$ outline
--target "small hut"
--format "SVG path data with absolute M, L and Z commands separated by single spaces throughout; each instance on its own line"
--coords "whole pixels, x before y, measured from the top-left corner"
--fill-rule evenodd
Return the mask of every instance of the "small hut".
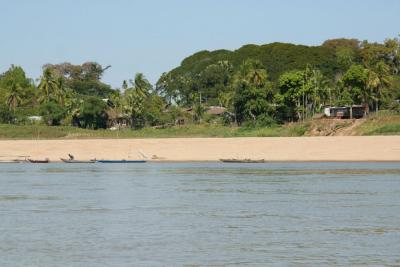
M 366 107 L 362 105 L 354 105 L 350 106 L 338 106 L 340 107 L 333 106 L 329 106 L 325 107 L 324 112 L 327 117 L 332 118 L 348 119 L 351 118 L 359 119 L 364 117 L 366 113 Z
M 130 124 L 131 120 L 128 114 L 123 114 L 125 113 L 120 112 L 113 108 L 110 108 L 106 111 L 108 119 L 107 122 L 107 128 L 110 129 L 118 129 L 127 128 Z

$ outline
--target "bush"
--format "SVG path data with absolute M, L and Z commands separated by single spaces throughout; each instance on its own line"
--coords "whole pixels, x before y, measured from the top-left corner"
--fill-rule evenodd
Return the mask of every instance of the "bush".
M 400 103 L 396 101 L 394 101 L 389 105 L 389 109 L 394 112 L 396 113 L 400 113 Z
M 15 121 L 15 117 L 11 111 L 5 106 L 1 105 L 0 108 L 0 123 L 11 123 Z
M 66 114 L 65 110 L 57 103 L 53 102 L 48 102 L 46 103 L 40 107 L 40 114 L 43 118 L 43 120 L 47 125 L 51 126 L 55 125 L 59 125 Z
M 243 127 L 246 128 L 254 128 L 267 127 L 271 127 L 276 125 L 277 123 L 273 118 L 266 114 L 265 114 L 258 116 L 256 120 L 248 121 L 243 124 Z
M 102 99 L 95 97 L 88 97 L 84 102 L 77 117 L 79 124 L 86 128 L 98 129 L 99 128 L 106 128 L 107 124 L 108 117 L 106 111 L 107 105 Z

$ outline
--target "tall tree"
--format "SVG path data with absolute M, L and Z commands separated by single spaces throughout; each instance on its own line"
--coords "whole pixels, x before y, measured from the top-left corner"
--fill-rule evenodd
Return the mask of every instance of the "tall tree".
M 26 77 L 24 70 L 21 67 L 12 65 L 8 70 L 0 75 L 0 102 L 4 103 L 7 102 L 6 96 L 10 94 L 13 90 L 15 95 L 15 86 L 19 87 L 18 90 L 18 95 L 20 99 L 18 105 L 18 106 L 22 106 L 26 107 L 34 105 L 35 100 L 35 96 L 34 98 L 35 93 L 33 80 Z
M 246 60 L 242 65 L 235 77 L 234 85 L 236 90 L 234 102 L 236 117 L 239 124 L 247 120 L 251 120 L 255 121 L 259 118 L 265 116 L 273 116 L 274 112 L 274 106 L 272 102 L 273 98 L 271 83 L 268 80 L 268 75 L 261 62 L 253 60 Z
M 22 100 L 21 95 L 21 86 L 17 83 L 13 83 L 9 89 L 9 90 L 6 95 L 6 103 L 10 110 L 15 113 L 16 108 L 20 105 Z
M 349 94 L 351 102 L 344 103 L 348 105 L 357 104 L 363 104 L 368 108 L 371 102 L 372 98 L 371 91 L 367 89 L 368 85 L 367 86 L 368 80 L 368 70 L 361 65 L 353 64 L 345 74 L 342 78 L 344 92 L 343 95 Z
M 131 115 L 132 123 L 132 128 L 142 128 L 145 124 L 145 107 L 146 107 L 145 103 L 152 89 L 152 86 L 142 73 L 136 73 L 134 81 L 130 80 L 132 87 L 125 90 L 124 94 L 125 102 L 125 110 Z
M 387 93 L 392 84 L 392 79 L 390 73 L 390 67 L 382 61 L 380 61 L 375 65 L 373 69 L 368 69 L 367 86 L 369 90 L 371 98 L 375 101 L 375 111 L 378 112 L 379 108 L 379 103 Z
M 40 79 L 40 82 L 38 86 L 39 94 L 40 92 L 39 102 L 43 103 L 44 102 L 49 102 L 53 99 L 55 99 L 59 89 L 56 78 L 53 72 L 50 68 L 46 68 L 45 70 L 44 68 L 43 74 Z

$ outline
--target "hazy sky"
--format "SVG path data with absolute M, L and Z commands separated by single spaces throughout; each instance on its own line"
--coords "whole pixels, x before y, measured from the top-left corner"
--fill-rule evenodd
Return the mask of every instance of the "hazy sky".
M 179 65 L 184 58 L 199 50 L 236 49 L 247 43 L 262 44 L 276 41 L 312 45 L 317 45 L 329 38 L 347 37 L 380 42 L 389 37 L 396 37 L 400 32 L 400 0 L 274 0 L 145 0 L 139 1 L 127 0 L 0 0 L 0 72 L 6 71 L 11 64 L 20 65 L 25 69 L 29 77 L 36 78 L 41 74 L 41 66 L 46 63 L 59 63 L 67 61 L 77 65 L 87 61 L 96 61 L 104 66 L 112 65 L 102 80 L 118 88 L 124 79 L 133 78 L 136 72 L 142 72 L 154 83 L 161 73 Z

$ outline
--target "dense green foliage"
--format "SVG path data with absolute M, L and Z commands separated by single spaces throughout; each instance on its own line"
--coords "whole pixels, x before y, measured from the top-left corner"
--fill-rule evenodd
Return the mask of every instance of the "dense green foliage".
M 352 135 L 400 135 L 400 114 L 395 112 L 389 112 L 383 111 L 378 114 L 371 115 L 365 120 L 359 121 L 343 120 L 339 121 L 335 120 L 319 120 L 291 123 L 283 125 L 273 125 L 269 127 L 246 127 L 226 126 L 215 124 L 195 124 L 183 126 L 177 126 L 161 129 L 146 127 L 142 129 L 133 131 L 128 129 L 124 129 L 119 131 L 113 131 L 101 129 L 94 130 L 68 126 L 25 125 L 20 125 L 0 124 L 0 139 L 54 139 L 58 138 L 69 139 L 102 138 L 160 138 L 183 137 L 289 137 L 315 135 L 314 131 L 323 132 L 327 135 L 338 130 L 342 127 L 348 127 L 352 129 Z
M 280 43 L 274 43 L 263 45 L 246 45 L 234 51 L 224 50 L 202 51 L 186 58 L 177 68 L 162 74 L 154 87 L 140 72 L 131 80 L 123 81 L 121 88 L 114 89 L 101 81 L 103 74 L 110 66 L 104 68 L 96 62 L 88 62 L 78 65 L 67 63 L 43 65 L 43 75 L 34 84 L 34 80 L 27 78 L 22 67 L 14 66 L 0 75 L 0 123 L 20 124 L 32 124 L 37 122 L 31 117 L 41 115 L 43 124 L 53 125 L 75 126 L 92 129 L 130 127 L 137 130 L 151 125 L 163 128 L 184 122 L 201 124 L 207 122 L 227 125 L 234 124 L 250 127 L 275 127 L 279 124 L 309 119 L 321 111 L 325 105 L 349 105 L 358 104 L 367 107 L 366 112 L 399 108 L 400 88 L 400 41 L 394 38 L 381 43 L 361 42 L 355 39 L 338 39 L 328 40 L 319 46 L 309 46 Z M 211 113 L 207 113 L 211 106 L 220 106 L 225 108 L 225 112 L 216 117 Z
M 63 107 L 59 104 L 55 102 L 50 101 L 43 104 L 40 108 L 40 114 L 43 118 L 44 122 L 48 125 L 60 125 L 62 120 L 65 116 L 65 111 Z
M 335 39 L 326 41 L 323 45 L 311 47 L 290 44 L 276 43 L 261 46 L 253 45 L 247 45 L 235 51 L 222 50 L 212 51 L 201 51 L 183 60 L 180 66 L 161 76 L 156 86 L 157 91 L 162 95 L 167 102 L 189 107 L 195 105 L 199 94 L 204 105 L 223 105 L 236 114 L 237 123 L 262 120 L 268 117 L 279 123 L 306 119 L 321 111 L 324 105 L 347 105 L 358 104 L 377 111 L 382 104 L 385 108 L 390 107 L 399 96 L 400 43 L 398 39 L 387 39 L 383 44 L 377 43 L 361 42 L 355 39 Z M 255 73 L 259 84 L 252 84 L 246 76 Z

